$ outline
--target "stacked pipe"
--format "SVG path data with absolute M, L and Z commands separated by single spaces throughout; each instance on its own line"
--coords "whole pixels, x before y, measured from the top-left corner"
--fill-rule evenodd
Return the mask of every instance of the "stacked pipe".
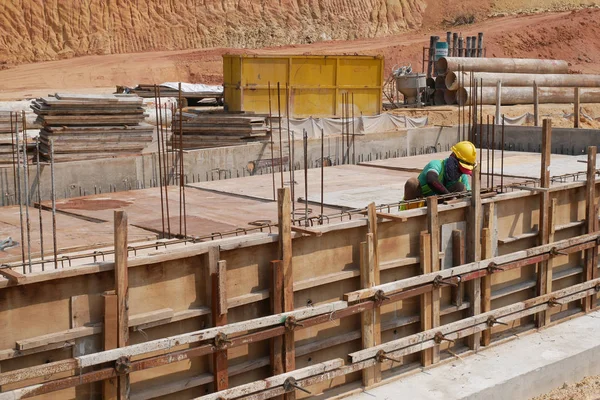
M 464 39 L 462 33 L 450 32 L 446 32 L 446 47 L 438 46 L 439 40 L 439 36 L 431 36 L 429 47 L 429 62 L 427 66 L 427 82 L 428 90 L 434 91 L 431 96 L 433 105 L 442 105 L 446 104 L 447 90 L 445 78 L 446 72 L 440 68 L 439 60 L 449 58 L 480 58 L 484 56 L 483 43 L 483 33 L 480 33 L 476 36 L 466 36 Z
M 600 103 L 600 75 L 578 74 L 568 74 L 568 62 L 561 60 L 498 58 L 471 58 L 443 57 L 436 61 L 436 70 L 444 76 L 446 93 L 444 97 L 446 104 L 470 105 L 472 101 L 472 85 L 476 82 L 478 86 L 477 103 L 494 106 L 497 102 L 497 88 L 499 88 L 500 105 L 529 104 L 534 104 L 534 86 L 537 86 L 538 103 L 573 103 L 575 99 L 574 88 L 578 87 L 585 88 L 580 91 L 580 103 Z

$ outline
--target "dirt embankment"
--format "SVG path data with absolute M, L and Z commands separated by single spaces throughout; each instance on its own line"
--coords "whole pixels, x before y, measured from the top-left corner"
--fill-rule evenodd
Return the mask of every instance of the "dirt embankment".
M 315 0 L 311 1 L 281 0 L 119 0 L 14 0 L 0 2 L 0 63 L 5 65 L 62 59 L 80 56 L 217 47 L 238 47 L 255 48 L 267 46 L 311 43 L 322 40 L 349 40 L 390 35 L 419 27 L 426 7 L 425 0 Z

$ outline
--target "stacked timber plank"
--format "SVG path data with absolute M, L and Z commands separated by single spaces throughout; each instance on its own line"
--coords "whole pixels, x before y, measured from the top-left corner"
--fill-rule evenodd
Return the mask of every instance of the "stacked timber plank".
M 38 116 L 38 121 L 43 127 L 40 133 L 40 152 L 45 160 L 51 159 L 50 140 L 54 142 L 54 160 L 59 161 L 71 161 L 139 154 L 152 141 L 154 126 L 143 123 L 145 116 L 141 98 L 134 95 L 78 95 L 56 94 L 55 97 L 38 98 L 31 107 Z
M 140 84 L 135 87 L 128 90 L 132 93 L 144 98 L 154 98 L 156 94 L 155 91 L 155 85 L 149 84 Z M 217 93 L 214 91 L 187 91 L 183 88 L 182 93 L 182 97 L 199 98 L 215 98 L 222 97 L 223 93 Z M 171 97 L 178 98 L 179 94 L 179 90 L 176 88 L 163 85 L 157 85 L 161 97 Z
M 0 111 L 0 165 L 5 164 L 11 164 L 13 161 L 13 151 L 12 136 L 15 134 L 11 134 L 11 123 L 10 119 L 11 113 L 8 111 Z
M 173 148 L 193 149 L 239 145 L 270 140 L 270 132 L 266 121 L 268 117 L 246 113 L 242 114 L 226 113 L 201 113 L 185 112 L 181 118 L 181 140 L 179 135 L 180 115 L 175 113 L 174 120 L 172 143 Z

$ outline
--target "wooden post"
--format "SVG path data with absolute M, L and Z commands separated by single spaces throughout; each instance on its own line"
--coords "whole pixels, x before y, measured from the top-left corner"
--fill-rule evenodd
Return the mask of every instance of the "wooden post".
M 226 261 L 220 259 L 220 248 L 215 246 L 209 249 L 209 269 L 211 284 L 211 310 L 213 326 L 222 326 L 227 325 L 227 311 L 226 286 Z M 215 391 L 220 391 L 228 388 L 228 366 L 227 349 L 213 352 L 213 367 L 214 387 Z
M 533 87 L 533 92 L 534 112 L 534 126 L 538 127 L 539 125 L 539 104 L 538 93 L 539 95 L 537 83 L 534 80 Z
M 574 88 L 574 128 L 579 128 L 580 126 L 580 89 L 581 88 L 578 87 Z
M 375 280 L 379 281 L 379 252 L 378 245 L 377 222 L 377 216 L 375 203 L 370 203 L 368 207 L 368 232 L 373 234 L 374 252 L 374 262 L 376 266 L 377 275 Z
M 463 231 L 461 230 L 453 230 L 452 235 L 452 253 L 453 257 L 452 264 L 454 267 L 459 266 L 465 264 L 465 247 Z M 459 307 L 462 306 L 464 297 L 464 283 L 462 282 L 458 284 L 458 286 L 452 288 L 452 296 L 454 304 Z
M 544 119 L 543 123 L 542 136 L 541 161 L 541 179 L 540 184 L 542 188 L 549 188 L 550 184 L 551 143 L 552 128 L 550 119 Z M 539 245 L 549 244 L 549 221 L 548 217 L 550 202 L 550 196 L 548 191 L 542 191 L 540 195 L 539 234 Z M 536 284 L 538 296 L 544 295 L 548 293 L 548 284 L 549 280 L 548 261 L 538 262 L 537 284 Z M 550 311 L 543 311 L 537 314 L 536 321 L 537 328 L 544 326 L 550 322 Z
M 426 331 L 432 329 L 432 319 L 433 314 L 432 307 L 432 292 L 428 292 L 421 295 L 420 310 L 421 331 Z M 430 234 L 422 232 L 420 236 L 420 252 L 421 274 L 431 273 L 431 241 Z M 426 367 L 431 365 L 433 360 L 433 349 L 432 348 L 421 351 L 421 361 L 423 366 Z
M 367 241 L 361 243 L 360 251 L 361 287 L 366 288 L 372 287 L 380 284 L 378 267 L 375 261 L 375 245 L 373 233 L 368 233 L 366 237 Z M 376 307 L 371 310 L 361 312 L 361 328 L 363 349 L 372 347 L 381 344 L 380 307 Z M 377 364 L 363 370 L 363 386 L 368 387 L 381 381 L 381 364 Z
M 278 191 L 278 233 L 279 241 L 278 251 L 281 262 L 281 266 L 283 278 L 283 306 L 285 312 L 294 310 L 293 278 L 292 257 L 291 215 L 291 209 L 290 188 L 280 188 Z M 295 355 L 294 330 L 287 330 L 284 336 L 284 369 L 286 373 L 295 370 Z M 285 398 L 289 400 L 295 399 L 295 392 L 291 392 L 286 394 Z
M 282 262 L 279 260 L 275 260 L 271 262 L 272 279 L 271 300 L 272 314 L 278 314 L 283 312 L 283 281 Z M 283 336 L 277 336 L 271 339 L 271 359 L 272 375 L 278 375 L 284 373 L 283 360 Z
M 485 275 L 482 279 L 481 287 L 482 297 L 481 312 L 483 313 L 491 311 L 491 275 Z M 482 254 L 482 259 L 488 259 L 493 257 L 492 250 L 492 239 L 491 230 L 486 227 L 482 229 L 482 244 L 481 248 Z M 482 346 L 488 346 L 491 342 L 491 329 L 487 329 L 482 332 Z
M 127 346 L 129 334 L 128 319 L 128 270 L 127 261 L 128 255 L 127 232 L 127 215 L 123 210 L 114 211 L 114 237 L 115 259 L 114 264 L 117 304 L 117 343 L 118 347 L 123 347 Z M 118 397 L 120 400 L 129 399 L 130 392 L 129 377 L 128 373 L 118 376 Z
M 586 201 L 586 233 L 590 233 L 595 232 L 598 218 L 597 211 L 597 207 L 595 198 L 596 164 L 597 149 L 596 146 L 588 146 L 587 177 L 585 197 Z M 597 275 L 598 255 L 598 246 L 585 251 L 584 256 L 585 261 L 584 266 L 584 280 L 588 281 L 592 279 Z M 596 296 L 594 295 L 583 299 L 582 303 L 584 311 L 588 312 L 595 308 L 596 302 Z
M 481 227 L 481 192 L 480 194 L 481 183 L 480 166 L 478 165 L 473 170 L 471 206 L 468 211 L 467 228 L 467 262 L 479 261 L 481 256 Z M 478 278 L 470 281 L 468 285 L 468 290 L 470 303 L 469 316 L 477 315 L 481 313 L 481 280 Z M 468 341 L 469 348 L 476 351 L 479 349 L 480 343 L 481 333 L 479 332 L 469 336 Z
M 427 197 L 427 222 L 431 243 L 429 256 L 431 260 L 431 271 L 434 272 L 440 271 L 440 258 L 439 254 L 440 246 L 440 232 L 438 218 L 438 204 L 437 197 L 433 196 Z M 441 288 L 434 288 L 431 293 L 432 299 L 432 328 L 440 327 L 440 306 Z M 440 346 L 436 345 L 433 349 L 432 358 L 432 363 L 438 363 L 440 359 Z
M 104 303 L 104 323 L 103 332 L 104 350 L 110 350 L 118 348 L 118 338 L 117 297 L 114 291 L 103 293 Z M 103 380 L 103 400 L 116 400 L 118 397 L 118 383 L 116 378 Z

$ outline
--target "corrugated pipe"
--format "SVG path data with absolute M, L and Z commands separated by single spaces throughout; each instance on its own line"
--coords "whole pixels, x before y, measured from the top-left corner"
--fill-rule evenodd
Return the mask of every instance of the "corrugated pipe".
M 473 74 L 469 72 L 463 72 L 464 82 L 464 86 L 469 86 L 471 83 L 471 74 L 479 84 L 483 81 L 483 87 L 495 87 L 498 81 L 501 81 L 503 86 L 512 87 L 533 86 L 534 80 L 539 86 L 552 87 L 600 87 L 600 75 L 574 74 L 526 74 L 474 72 Z M 459 87 L 459 73 L 450 71 L 446 74 L 445 81 L 446 88 L 450 90 L 457 90 Z
M 566 104 L 574 102 L 574 88 L 538 87 L 538 101 L 540 104 L 545 103 Z M 502 105 L 527 104 L 533 104 L 534 100 L 533 95 L 533 88 L 521 87 L 502 87 L 501 92 L 501 99 Z M 585 88 L 580 90 L 580 103 L 600 103 L 600 89 L 596 88 Z M 496 88 L 488 87 L 484 87 L 478 95 L 478 103 L 486 105 L 496 105 Z M 460 88 L 457 92 L 457 101 L 459 105 L 468 105 L 471 101 L 471 88 Z
M 436 69 L 440 75 L 445 75 L 450 71 L 456 71 L 460 68 L 466 71 L 481 72 L 520 73 L 543 74 L 563 74 L 568 72 L 568 62 L 561 60 L 548 60 L 528 59 L 506 58 L 471 58 L 449 57 L 442 57 L 436 63 Z

